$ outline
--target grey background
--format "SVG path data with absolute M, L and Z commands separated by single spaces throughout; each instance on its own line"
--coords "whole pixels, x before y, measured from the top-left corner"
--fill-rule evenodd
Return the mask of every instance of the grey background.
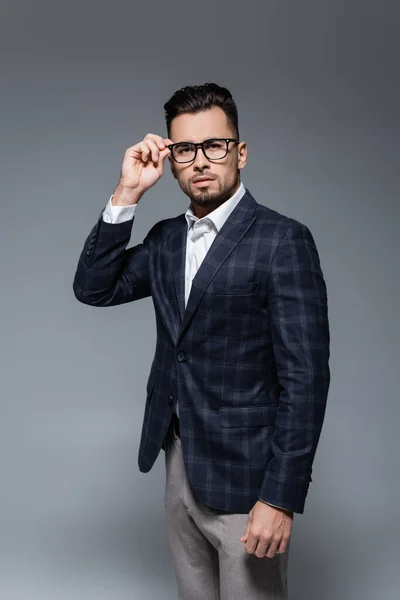
M 332 343 L 332 382 L 325 422 L 304 515 L 295 515 L 290 563 L 291 600 L 395 600 L 399 594 L 399 393 L 398 389 L 399 307 L 399 11 L 397 2 L 306 1 L 186 2 L 2 2 L 0 10 L 1 90 L 1 315 L 1 451 L 0 596 L 9 600 L 176 599 L 176 588 L 164 525 L 163 498 L 165 480 L 163 453 L 147 476 L 137 470 L 137 452 L 144 410 L 145 386 L 155 346 L 155 320 L 151 299 L 100 310 L 79 304 L 72 293 L 72 281 L 82 244 L 116 185 L 125 149 L 151 132 L 166 135 L 162 105 L 175 90 L 185 85 L 215 81 L 230 88 L 239 107 L 241 138 L 249 143 L 249 160 L 241 179 L 258 201 L 307 224 L 315 237 L 328 287 Z M 139 243 L 155 221 L 184 212 L 189 204 L 168 170 L 140 203 L 130 245 Z

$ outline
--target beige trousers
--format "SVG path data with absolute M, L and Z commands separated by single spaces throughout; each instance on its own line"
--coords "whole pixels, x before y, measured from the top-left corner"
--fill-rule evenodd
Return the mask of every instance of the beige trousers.
M 165 510 L 167 529 L 178 588 L 179 600 L 288 600 L 287 579 L 287 570 L 289 549 L 283 554 L 277 554 L 273 559 L 263 558 L 248 554 L 240 537 L 244 534 L 248 515 L 228 513 L 210 507 L 200 502 L 191 490 L 184 464 L 180 440 L 170 428 L 165 447 L 166 480 L 165 497 Z

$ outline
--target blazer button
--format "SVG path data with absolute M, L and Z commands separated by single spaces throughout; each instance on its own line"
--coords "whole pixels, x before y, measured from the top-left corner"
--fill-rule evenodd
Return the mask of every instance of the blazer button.
M 177 356 L 177 360 L 180 362 L 185 362 L 187 360 L 186 357 L 185 353 L 183 352 L 179 352 Z
M 169 395 L 168 398 L 168 402 L 170 406 L 172 406 L 174 402 L 174 397 L 171 395 Z
M 88 257 L 91 253 L 91 251 L 89 250 L 88 251 L 87 249 L 86 254 Z

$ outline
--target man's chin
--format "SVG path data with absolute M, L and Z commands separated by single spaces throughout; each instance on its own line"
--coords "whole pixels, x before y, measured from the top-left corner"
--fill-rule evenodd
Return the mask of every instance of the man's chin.
M 212 204 L 218 201 L 218 195 L 216 194 L 210 194 L 208 191 L 207 193 L 193 194 L 189 195 L 192 202 L 200 206 L 204 206 Z
M 211 189 L 204 187 L 200 187 L 193 184 L 190 188 L 191 195 L 195 198 L 201 200 L 210 200 L 217 199 L 220 195 L 220 189 Z

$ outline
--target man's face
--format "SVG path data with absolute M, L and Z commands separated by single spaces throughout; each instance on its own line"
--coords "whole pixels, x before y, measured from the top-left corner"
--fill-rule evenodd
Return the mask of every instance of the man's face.
M 213 210 L 233 195 L 240 185 L 239 169 L 245 167 L 247 156 L 247 147 L 245 142 L 238 143 L 230 142 L 228 152 L 224 159 L 216 160 L 211 160 L 206 157 L 200 148 L 198 148 L 196 157 L 192 162 L 184 163 L 178 163 L 169 155 L 171 172 L 177 180 L 182 190 L 191 199 L 193 212 L 198 216 L 202 216 Z M 223 110 L 217 106 L 210 109 L 192 114 L 186 113 L 173 118 L 170 129 L 170 138 L 174 143 L 183 142 L 200 142 L 213 138 L 236 138 Z M 212 179 L 197 185 L 193 180 L 199 176 L 208 176 Z

